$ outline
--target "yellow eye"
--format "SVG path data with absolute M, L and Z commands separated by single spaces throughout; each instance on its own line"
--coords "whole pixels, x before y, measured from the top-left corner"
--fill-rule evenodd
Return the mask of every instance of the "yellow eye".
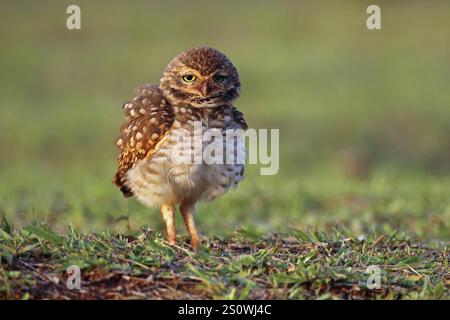
M 188 74 L 189 75 L 185 75 L 182 77 L 184 81 L 189 83 L 193 82 L 196 78 L 194 75 Z

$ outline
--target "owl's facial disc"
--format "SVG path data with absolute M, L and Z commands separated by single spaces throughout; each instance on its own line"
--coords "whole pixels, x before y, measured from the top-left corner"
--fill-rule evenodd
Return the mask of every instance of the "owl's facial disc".
M 161 81 L 161 88 L 171 103 L 176 104 L 186 104 L 195 107 L 215 107 L 232 103 L 239 95 L 240 84 L 238 73 L 226 56 L 214 49 L 205 47 L 189 49 L 174 59 L 168 66 Z
M 179 73 L 180 75 L 178 81 L 174 81 L 177 85 L 172 88 L 183 93 L 186 97 L 187 102 L 193 106 L 200 107 L 209 107 L 218 106 L 228 102 L 227 91 L 228 91 L 235 87 L 230 82 L 229 76 L 225 71 L 220 70 L 208 75 L 201 75 L 196 70 L 186 69 Z

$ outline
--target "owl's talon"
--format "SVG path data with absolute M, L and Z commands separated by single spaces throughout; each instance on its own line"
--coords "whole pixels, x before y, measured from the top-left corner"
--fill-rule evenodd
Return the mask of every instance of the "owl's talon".
M 196 249 L 201 245 L 208 245 L 209 241 L 208 238 L 202 235 L 197 235 L 196 237 L 192 237 L 191 240 L 191 245 Z
M 197 249 L 200 243 L 199 239 L 197 238 L 192 238 L 191 240 L 191 244 L 194 249 Z

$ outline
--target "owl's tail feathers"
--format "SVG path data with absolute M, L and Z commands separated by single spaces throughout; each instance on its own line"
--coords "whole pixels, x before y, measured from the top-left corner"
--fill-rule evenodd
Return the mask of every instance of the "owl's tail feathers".
M 120 189 L 121 192 L 123 193 L 124 197 L 132 197 L 133 195 L 132 191 L 127 187 L 126 186 L 122 186 Z
M 119 190 L 123 193 L 124 197 L 129 197 L 133 196 L 133 194 L 130 188 L 125 185 L 125 182 L 123 177 L 118 171 L 115 176 L 113 180 L 113 183 L 121 189 Z

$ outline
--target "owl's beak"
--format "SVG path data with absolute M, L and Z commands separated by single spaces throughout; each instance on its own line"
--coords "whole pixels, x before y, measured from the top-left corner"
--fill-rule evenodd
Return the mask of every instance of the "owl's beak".
M 209 96 L 210 92 L 211 94 L 211 89 L 209 85 L 208 81 L 204 81 L 201 85 L 200 91 L 203 96 L 205 97 Z

